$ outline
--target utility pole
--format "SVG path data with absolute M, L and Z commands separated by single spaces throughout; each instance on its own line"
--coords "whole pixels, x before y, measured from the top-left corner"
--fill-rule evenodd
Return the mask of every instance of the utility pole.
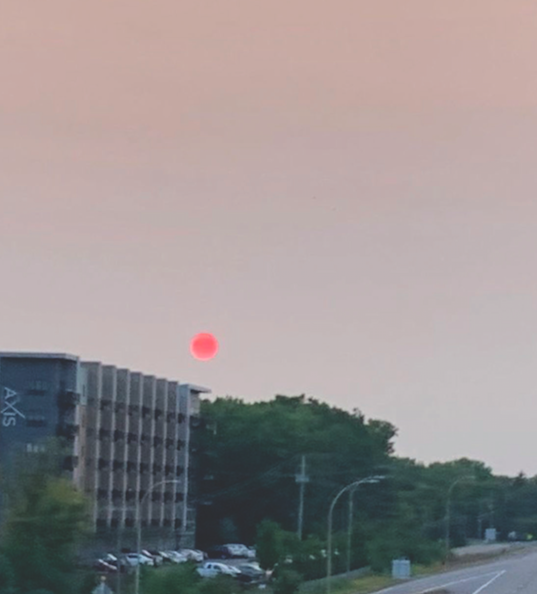
M 303 524 L 304 502 L 304 498 L 305 486 L 308 481 L 309 483 L 309 478 L 306 474 L 306 459 L 305 455 L 302 455 L 301 460 L 301 465 L 300 474 L 296 474 L 295 480 L 299 485 L 299 499 L 298 518 L 298 522 L 297 533 L 299 540 L 302 540 L 303 532 Z

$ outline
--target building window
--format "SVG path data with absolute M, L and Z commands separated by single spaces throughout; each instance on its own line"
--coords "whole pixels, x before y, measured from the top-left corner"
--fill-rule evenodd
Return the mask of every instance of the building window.
M 100 470 L 107 469 L 109 466 L 109 460 L 108 460 L 104 458 L 99 458 L 98 461 L 98 469 Z
M 114 460 L 113 463 L 113 470 L 122 470 L 124 467 L 124 462 L 120 460 Z
M 29 453 L 44 453 L 45 451 L 45 447 L 46 446 L 38 444 L 28 443 L 26 445 L 26 452 Z
M 27 393 L 29 395 L 45 395 L 49 388 L 48 382 L 41 380 L 34 380 L 28 384 Z
M 29 411 L 26 417 L 26 426 L 31 427 L 43 427 L 47 425 L 46 417 L 42 412 L 36 411 Z
M 111 431 L 106 429 L 100 429 L 99 432 L 99 438 L 102 440 L 109 439 L 111 434 Z
M 100 410 L 103 411 L 109 410 L 111 407 L 111 401 L 107 398 L 105 398 L 101 400 L 100 405 Z

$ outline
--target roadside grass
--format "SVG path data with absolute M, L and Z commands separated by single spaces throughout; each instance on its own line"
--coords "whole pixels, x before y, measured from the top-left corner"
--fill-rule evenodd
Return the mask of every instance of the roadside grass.
M 352 579 L 340 578 L 334 578 L 331 585 L 331 590 L 332 594 L 370 594 L 397 584 L 401 583 L 401 580 L 394 579 L 388 574 L 371 574 Z M 441 562 L 430 565 L 414 565 L 412 568 L 412 577 L 423 577 L 435 574 L 440 573 L 445 569 Z M 312 587 L 308 588 L 307 594 L 324 594 L 326 590 L 326 583 L 322 581 Z
M 397 580 L 392 579 L 390 575 L 379 575 L 373 574 L 352 579 L 338 578 L 333 579 L 331 586 L 331 590 L 332 594 L 368 594 L 390 586 L 396 584 Z M 324 594 L 326 590 L 326 584 L 322 582 L 308 589 L 308 594 Z

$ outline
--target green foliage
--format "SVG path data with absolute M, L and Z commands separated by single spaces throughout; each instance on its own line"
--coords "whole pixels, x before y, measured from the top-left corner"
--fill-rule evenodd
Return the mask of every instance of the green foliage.
M 283 569 L 279 574 L 274 583 L 274 594 L 294 594 L 298 591 L 303 580 L 301 575 L 297 571 L 289 569 Z
M 206 579 L 201 579 L 196 570 L 196 565 L 192 563 L 186 563 L 177 566 L 165 567 L 147 572 L 143 577 L 142 581 L 143 591 L 149 594 L 239 594 L 240 590 L 239 584 L 232 578 L 228 576 L 218 576 L 214 578 Z
M 237 529 L 238 540 L 250 543 L 254 542 L 256 526 L 265 518 L 273 519 L 287 531 L 296 532 L 298 493 L 294 476 L 299 468 L 301 456 L 307 454 L 307 471 L 313 483 L 306 486 L 307 505 L 305 509 L 304 524 L 305 532 L 320 532 L 325 526 L 327 500 L 336 487 L 357 477 L 377 473 L 380 468 L 388 464 L 395 430 L 389 423 L 365 419 L 359 412 L 350 413 L 304 396 L 292 397 L 276 396 L 273 401 L 248 404 L 233 398 L 219 398 L 212 402 L 202 401 L 202 415 L 207 428 L 200 436 L 199 477 L 212 479 L 202 481 L 200 499 L 205 505 L 200 506 L 198 518 L 198 535 L 200 547 L 215 544 L 215 529 L 225 517 L 232 519 Z
M 52 448 L 42 455 L 28 456 L 18 464 L 16 473 L 11 473 L 5 487 L 8 495 L 7 513 L 2 536 L 1 546 L 12 568 L 16 588 L 23 593 L 41 590 L 49 590 L 55 594 L 71 594 L 75 567 L 74 559 L 75 547 L 86 526 L 87 512 L 86 501 L 69 480 L 60 477 L 60 467 L 57 456 L 59 450 Z
M 198 534 L 201 546 L 212 545 L 220 527 L 220 541 L 240 540 L 250 543 L 256 539 L 264 567 L 271 567 L 287 555 L 294 556 L 293 568 L 308 578 L 322 576 L 324 562 L 319 551 L 325 548 L 328 505 L 340 488 L 359 478 L 374 474 L 388 475 L 380 485 L 363 485 L 356 493 L 354 512 L 355 519 L 350 559 L 351 570 L 369 564 L 387 569 L 393 557 L 405 555 L 415 563 L 432 562 L 442 557 L 442 540 L 445 534 L 447 493 L 451 493 L 450 518 L 451 546 L 462 545 L 493 524 L 504 538 L 510 531 L 537 534 L 537 481 L 521 474 L 514 479 L 494 476 L 490 468 L 481 462 L 465 458 L 445 463 L 421 464 L 409 459 L 396 458 L 393 453 L 394 426 L 382 420 L 366 419 L 359 410 L 348 412 L 302 395 L 294 397 L 277 396 L 271 401 L 248 404 L 237 398 L 220 398 L 202 403 L 202 414 L 208 429 L 201 434 L 199 476 L 210 480 L 201 481 L 200 497 L 202 504 L 198 517 Z M 343 497 L 336 507 L 334 515 L 334 547 L 340 554 L 333 557 L 334 572 L 346 569 L 347 498 Z M 309 481 L 305 491 L 304 524 L 305 541 L 296 543 L 298 487 L 295 481 L 302 455 L 306 456 Z M 467 478 L 450 488 L 461 476 Z
M 15 574 L 12 566 L 8 558 L 4 554 L 0 554 L 0 594 L 13 594 L 15 590 Z
M 196 566 L 190 563 L 186 563 L 181 565 L 161 568 L 157 571 L 147 572 L 143 577 L 143 590 L 151 594 L 198 594 L 199 590 L 200 578 L 196 571 Z
M 260 565 L 263 569 L 272 569 L 285 553 L 284 544 L 283 532 L 281 528 L 276 522 L 269 520 L 265 520 L 259 524 L 256 542 L 256 549 L 257 555 Z
M 217 576 L 217 577 L 201 581 L 198 587 L 199 594 L 238 594 L 241 590 L 239 585 L 231 576 Z

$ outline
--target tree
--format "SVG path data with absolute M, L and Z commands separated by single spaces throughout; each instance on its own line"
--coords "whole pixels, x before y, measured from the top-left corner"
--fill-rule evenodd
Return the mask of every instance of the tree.
M 49 590 L 55 594 L 70 594 L 72 590 L 75 548 L 85 530 L 87 518 L 87 507 L 85 498 L 75 488 L 70 480 L 61 477 L 61 464 L 57 463 L 56 452 L 52 449 L 34 457 L 29 455 L 17 465 L 18 471 L 10 476 L 7 486 L 8 506 L 1 544 L 3 550 L 13 569 L 15 584 L 20 591 Z
M 304 519 L 304 533 L 322 530 L 320 519 L 326 516 L 326 502 L 335 488 L 360 476 L 376 473 L 389 462 L 395 428 L 384 421 L 366 420 L 360 412 L 348 412 L 304 396 L 289 397 L 278 395 L 272 401 L 249 404 L 235 398 L 219 398 L 212 402 L 207 400 L 202 401 L 202 417 L 209 430 L 201 432 L 198 476 L 200 480 L 200 508 L 198 516 L 198 533 L 201 547 L 214 544 L 215 526 L 219 526 L 222 518 L 231 518 L 236 525 L 239 539 L 249 543 L 255 540 L 255 528 L 264 518 L 271 518 L 288 531 L 296 531 L 298 508 L 298 493 L 295 477 L 303 454 L 307 457 L 307 470 L 312 482 L 308 485 Z
M 260 565 L 263 569 L 272 569 L 284 554 L 283 541 L 283 536 L 281 528 L 276 522 L 269 520 L 264 520 L 258 528 L 256 543 L 256 549 L 257 555 Z
M 15 590 L 15 574 L 12 566 L 8 558 L 4 554 L 0 554 L 0 594 L 14 594 Z
M 200 578 L 196 571 L 195 565 L 191 563 L 187 563 L 177 566 L 162 568 L 157 571 L 148 572 L 143 578 L 144 591 L 154 594 L 198 594 L 199 590 Z

